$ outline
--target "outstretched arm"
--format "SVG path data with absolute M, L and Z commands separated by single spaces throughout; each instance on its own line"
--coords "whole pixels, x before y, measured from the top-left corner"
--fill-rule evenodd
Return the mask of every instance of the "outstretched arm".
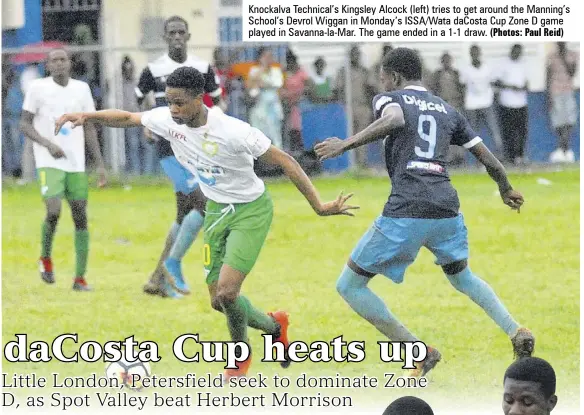
M 508 179 L 504 166 L 499 161 L 481 141 L 479 143 L 470 148 L 469 150 L 485 167 L 489 175 L 498 185 L 500 194 L 505 204 L 515 210 L 520 211 L 520 208 L 524 202 L 523 196 L 518 192 L 513 189 Z
M 330 138 L 315 146 L 315 150 L 320 160 L 330 159 L 338 156 L 347 151 L 367 144 L 371 142 L 383 139 L 394 129 L 403 127 L 405 123 L 403 111 L 399 105 L 390 105 L 384 108 L 383 112 L 381 117 L 375 121 L 362 131 L 358 133 L 346 140 L 341 140 L 337 138 Z
M 58 134 L 59 131 L 66 122 L 71 122 L 73 128 L 82 125 L 86 122 L 98 123 L 107 127 L 122 128 L 141 126 L 142 113 L 135 113 L 114 109 L 108 109 L 95 112 L 86 112 L 66 114 L 62 115 L 56 122 L 55 129 L 55 134 Z
M 293 157 L 274 146 L 271 146 L 259 159 L 264 162 L 273 165 L 277 165 L 281 167 L 286 175 L 303 195 L 317 214 L 321 216 L 337 215 L 341 214 L 344 215 L 355 216 L 349 211 L 359 207 L 353 206 L 345 205 L 345 203 L 353 194 L 343 196 L 343 192 L 334 202 L 322 203 L 317 191 L 309 178 L 299 164 Z

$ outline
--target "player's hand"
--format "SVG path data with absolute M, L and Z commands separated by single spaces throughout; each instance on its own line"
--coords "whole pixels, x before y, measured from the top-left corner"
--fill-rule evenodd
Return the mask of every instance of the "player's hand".
M 51 142 L 47 148 L 52 157 L 56 159 L 65 158 L 67 157 L 61 147 L 56 144 L 52 143 Z
M 523 196 L 516 190 L 511 189 L 500 195 L 504 203 L 512 209 L 517 211 L 519 214 L 520 209 L 524 202 Z
M 359 209 L 359 206 L 345 205 L 346 201 L 354 195 L 352 193 L 344 196 L 342 191 L 338 198 L 334 201 L 328 202 L 324 204 L 317 210 L 317 215 L 322 216 L 341 215 L 354 216 L 351 210 Z
M 97 170 L 98 177 L 98 181 L 97 184 L 99 188 L 102 188 L 106 186 L 107 184 L 107 180 L 106 171 L 104 167 L 99 167 Z
M 344 141 L 336 137 L 331 137 L 322 142 L 317 144 L 314 149 L 320 161 L 328 159 L 334 158 L 344 153 Z
M 68 114 L 64 114 L 56 121 L 55 126 L 55 135 L 58 135 L 62 127 L 68 122 L 72 122 L 72 128 L 79 126 L 84 124 L 87 118 L 83 113 L 72 113 Z

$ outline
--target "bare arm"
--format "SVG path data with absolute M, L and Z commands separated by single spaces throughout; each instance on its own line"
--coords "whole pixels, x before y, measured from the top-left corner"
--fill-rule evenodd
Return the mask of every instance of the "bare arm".
M 551 102 L 552 104 L 550 92 L 552 76 L 551 70 L 551 66 L 548 65 L 546 72 L 546 103 L 548 110 L 551 108 Z
M 46 138 L 40 135 L 33 125 L 34 116 L 35 115 L 23 109 L 20 121 L 19 126 L 24 135 L 33 141 L 47 148 L 49 148 L 53 143 Z
M 509 181 L 504 167 L 482 142 L 480 142 L 468 150 L 485 166 L 490 177 L 497 183 L 501 197 L 506 205 L 519 212 L 524 202 L 523 196 L 518 191 L 514 190 Z
M 367 144 L 371 142 L 383 139 L 389 134 L 391 130 L 402 127 L 405 123 L 403 111 L 399 105 L 390 105 L 384 108 L 383 112 L 381 117 L 375 121 L 362 131 L 345 140 L 334 137 L 326 140 L 320 143 L 315 146 L 315 151 L 320 160 L 324 160 L 337 157 L 347 151 Z
M 299 164 L 293 157 L 272 145 L 260 158 L 261 161 L 273 165 L 277 165 L 281 167 L 286 175 L 294 184 L 298 190 L 302 193 L 313 209 L 318 215 L 323 216 L 339 214 L 354 216 L 349 210 L 358 208 L 357 207 L 344 205 L 345 201 L 349 199 L 352 195 L 343 196 L 342 193 L 336 201 L 327 203 L 322 203 L 316 189 L 309 178 Z
M 569 55 L 565 54 L 564 55 L 560 55 L 560 56 L 565 67 L 567 73 L 570 78 L 573 78 L 576 72 L 576 62 L 568 62 L 568 56 Z
M 297 161 L 293 157 L 274 146 L 271 146 L 259 159 L 263 162 L 273 165 L 281 166 L 285 174 L 294 184 L 301 193 L 302 193 L 317 214 L 321 211 L 322 204 L 317 191 L 310 180 Z
M 500 162 L 490 151 L 482 141 L 469 149 L 469 150 L 485 167 L 489 175 L 497 184 L 501 193 L 504 193 L 512 188 L 512 187 L 508 180 L 504 166 Z
M 523 85 L 519 87 L 517 86 L 508 84 L 501 80 L 498 80 L 492 85 L 498 88 L 505 89 L 510 89 L 516 91 L 526 91 L 527 89 L 527 82 Z
M 95 112 L 86 112 L 65 114 L 58 119 L 56 123 L 55 132 L 56 134 L 66 122 L 72 122 L 74 128 L 87 122 L 98 123 L 107 127 L 120 128 L 125 128 L 141 126 L 142 113 L 133 113 L 116 109 L 109 109 Z
M 403 112 L 400 106 L 391 104 L 383 110 L 383 116 L 376 120 L 365 129 L 344 141 L 345 144 L 344 151 L 350 150 L 384 138 L 393 130 L 404 126 L 405 122 Z
M 66 157 L 64 152 L 61 147 L 56 144 L 38 133 L 33 124 L 34 114 L 31 113 L 23 109 L 20 122 L 20 128 L 24 135 L 33 141 L 47 148 L 47 149 L 53 158 L 58 159 Z

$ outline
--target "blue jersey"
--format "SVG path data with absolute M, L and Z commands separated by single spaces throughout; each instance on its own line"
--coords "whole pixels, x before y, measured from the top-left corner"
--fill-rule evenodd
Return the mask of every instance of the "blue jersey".
M 403 112 L 405 121 L 404 126 L 391 132 L 385 139 L 385 160 L 392 186 L 391 193 L 383 211 L 383 216 L 398 218 L 421 218 L 438 219 L 458 216 L 460 204 L 457 193 L 451 183 L 446 167 L 449 148 L 451 144 L 470 148 L 481 141 L 464 117 L 456 110 L 439 97 L 435 96 L 422 87 L 410 86 L 402 90 L 378 95 L 373 99 L 373 107 L 376 120 L 381 117 L 386 106 L 400 106 Z

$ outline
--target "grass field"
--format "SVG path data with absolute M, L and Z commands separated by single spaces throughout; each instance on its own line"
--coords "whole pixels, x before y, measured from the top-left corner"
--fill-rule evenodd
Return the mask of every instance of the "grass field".
M 202 270 L 200 236 L 186 258 L 184 268 L 194 294 L 180 301 L 145 296 L 140 289 L 155 265 L 166 234 L 174 216 L 173 195 L 168 184 L 134 183 L 130 191 L 118 186 L 91 191 L 89 209 L 91 240 L 88 280 L 97 289 L 92 293 L 71 292 L 74 266 L 73 228 L 68 207 L 63 209 L 53 252 L 57 283 L 51 287 L 41 282 L 38 273 L 40 226 L 44 210 L 37 187 L 5 187 L 2 196 L 2 326 L 3 344 L 14 339 L 14 333 L 27 333 L 31 340 L 51 341 L 57 334 L 74 332 L 83 340 L 120 340 L 130 335 L 158 342 L 162 360 L 153 366 L 156 375 L 221 372 L 221 364 L 181 363 L 172 356 L 172 341 L 182 333 L 199 333 L 203 340 L 228 340 L 225 318 L 211 309 Z M 557 371 L 560 402 L 579 403 L 579 228 L 579 169 L 561 172 L 543 172 L 511 176 L 514 184 L 524 195 L 527 202 L 519 215 L 506 208 L 494 193 L 495 185 L 483 174 L 454 175 L 453 181 L 459 193 L 470 237 L 472 270 L 490 283 L 516 318 L 535 332 L 537 339 L 536 354 L 549 360 Z M 293 365 L 284 373 L 277 364 L 263 363 L 256 358 L 250 372 L 296 376 L 304 372 L 313 375 L 335 374 L 383 376 L 384 371 L 401 373 L 400 366 L 380 363 L 376 343 L 382 336 L 353 313 L 335 291 L 335 281 L 354 245 L 383 207 L 389 188 L 387 178 L 322 178 L 315 181 L 324 199 L 334 198 L 340 190 L 355 191 L 354 202 L 362 206 L 356 217 L 318 218 L 290 183 L 276 181 L 267 184 L 275 203 L 275 219 L 260 260 L 244 285 L 244 291 L 254 304 L 264 310 L 283 309 L 291 313 L 290 337 L 308 342 L 327 340 L 343 334 L 345 341 L 366 341 L 368 355 L 363 363 L 306 363 Z M 502 376 L 512 357 L 510 342 L 477 306 L 451 288 L 428 252 L 424 251 L 406 274 L 405 282 L 399 286 L 379 276 L 372 283 L 372 289 L 386 301 L 392 311 L 420 338 L 437 347 L 443 354 L 443 362 L 430 374 L 431 386 L 421 394 L 449 397 L 453 394 L 472 400 L 482 397 L 499 405 Z M 3 372 L 81 375 L 102 371 L 103 363 L 10 363 L 3 360 Z M 385 400 L 395 392 L 381 389 L 369 393 Z M 251 332 L 252 347 L 260 348 L 261 338 L 258 332 Z M 365 404 L 371 399 L 367 393 L 356 392 Z M 551 185 L 537 184 L 538 177 L 552 181 Z

